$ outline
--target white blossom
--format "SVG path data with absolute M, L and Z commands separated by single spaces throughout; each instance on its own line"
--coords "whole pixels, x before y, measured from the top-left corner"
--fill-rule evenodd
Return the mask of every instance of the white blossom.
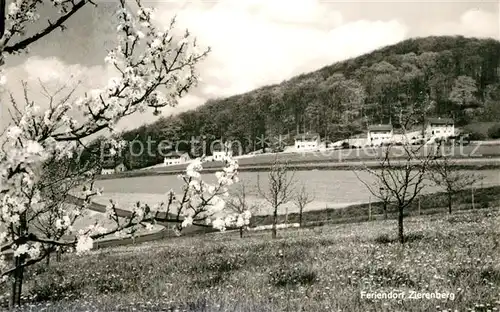
M 187 217 L 183 220 L 182 225 L 183 229 L 184 228 L 191 225 L 193 222 L 193 221 L 192 217 Z
M 92 238 L 86 235 L 82 235 L 78 237 L 77 243 L 75 248 L 77 254 L 85 253 L 93 248 L 93 242 Z
M 17 257 L 21 256 L 22 255 L 27 253 L 29 248 L 30 247 L 26 244 L 24 244 L 17 246 L 14 250 L 14 256 Z
M 28 254 L 31 259 L 35 259 L 39 257 L 41 252 L 41 243 L 37 242 L 33 243 L 28 250 Z
M 176 106 L 179 98 L 178 90 L 189 90 L 198 80 L 195 64 L 203 58 L 187 35 L 177 41 L 170 36 L 176 32 L 171 29 L 158 29 L 152 19 L 154 10 L 140 5 L 139 10 L 133 14 L 125 6 L 118 11 L 117 45 L 108 52 L 104 61 L 116 70 L 117 75 L 103 85 L 91 90 L 73 100 L 52 105 L 43 109 L 36 104 L 36 98 L 21 109 L 21 116 L 16 126 L 9 127 L 5 134 L 5 152 L 0 152 L 0 183 L 6 192 L 2 194 L 0 205 L 0 241 L 9 243 L 20 237 L 9 226 L 18 227 L 23 213 L 34 214 L 43 210 L 44 203 L 37 189 L 44 163 L 53 156 L 57 161 L 78 154 L 78 143 L 81 138 L 85 139 L 94 134 L 92 129 L 113 129 L 118 121 L 129 114 L 144 111 L 150 106 Z M 213 185 L 204 183 L 201 178 L 202 159 L 191 162 L 182 178 L 194 181 L 186 187 L 187 203 L 181 203 L 177 195 L 169 209 L 182 209 L 183 227 L 188 226 L 197 220 L 194 216 L 201 216 L 209 223 L 224 206 L 222 184 L 229 184 L 228 179 L 234 182 L 235 170 L 234 161 L 227 159 L 229 166 L 220 173 L 220 181 Z M 24 5 L 22 0 L 14 0 L 8 5 L 4 38 L 9 40 L 12 34 L 23 34 L 26 23 L 36 21 L 39 17 L 35 6 Z M 88 197 L 79 208 L 61 207 L 51 227 L 64 235 L 72 232 L 71 224 L 90 204 L 93 196 L 101 192 L 88 188 L 76 195 Z M 93 244 L 92 234 L 106 235 L 109 231 L 97 223 L 77 233 L 76 253 L 81 253 L 91 249 Z M 26 254 L 32 258 L 38 257 L 43 250 L 39 243 L 28 242 L 15 248 L 16 254 Z M 146 217 L 145 205 L 141 204 L 134 207 L 135 216 L 133 221 L 140 225 Z M 61 0 L 52 0 L 48 2 L 60 11 L 69 10 L 71 4 Z M 0 67 L 0 86 L 5 85 L 7 78 Z M 89 170 L 79 178 L 85 179 L 85 183 L 93 179 Z M 126 230 L 117 228 L 119 235 L 125 235 L 137 227 Z M 123 145 L 117 143 L 111 146 L 113 152 L 118 152 Z M 112 204 L 105 209 L 109 218 L 113 213 Z M 213 222 L 214 227 L 220 226 L 223 231 L 226 226 L 219 221 Z M 172 64 L 173 55 L 178 54 L 176 64 Z M 145 222 L 145 228 L 151 229 L 153 225 Z M 206 203 L 213 195 L 216 200 Z M 0 57 L 5 57 L 0 46 Z
M 14 15 L 19 11 L 19 7 L 18 7 L 17 3 L 13 2 L 9 4 L 8 9 L 8 14 L 10 15 Z
M 237 218 L 236 225 L 236 227 L 241 227 L 245 225 L 245 221 L 241 215 L 240 214 Z
M 11 140 L 15 140 L 21 135 L 23 131 L 17 126 L 10 126 L 7 131 L 7 135 Z
M 69 228 L 71 225 L 71 221 L 68 215 L 64 216 L 62 217 L 64 218 L 56 220 L 55 225 L 58 230 Z
M 225 226 L 225 221 L 220 218 L 216 218 L 212 223 L 213 228 L 221 231 L 225 231 L 226 227 Z
M 0 244 L 2 244 L 7 238 L 8 232 L 4 231 L 2 232 L 0 232 Z
M 0 87 L 1 87 L 5 86 L 7 82 L 7 78 L 6 75 L 3 74 L 3 71 L 0 71 Z

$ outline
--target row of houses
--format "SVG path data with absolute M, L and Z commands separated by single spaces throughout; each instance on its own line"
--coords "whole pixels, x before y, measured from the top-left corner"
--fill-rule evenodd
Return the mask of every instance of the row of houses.
M 184 164 L 190 163 L 191 159 L 188 153 L 173 151 L 164 156 L 163 166 L 170 166 Z M 118 173 L 123 172 L 129 170 L 123 162 L 118 164 L 108 164 L 104 165 L 101 171 L 101 175 L 106 175 Z M 232 156 L 232 152 L 214 151 L 211 156 L 207 156 L 206 159 L 208 161 L 221 161 L 228 155 Z
M 389 124 L 370 125 L 368 128 L 366 138 L 362 138 L 343 140 L 333 143 L 340 146 L 346 142 L 350 145 L 362 147 L 365 146 L 379 146 L 388 143 L 413 143 L 425 141 L 433 142 L 439 139 L 444 139 L 455 136 L 455 130 L 454 121 L 450 118 L 429 118 L 426 122 L 424 131 L 420 130 L 404 133 L 395 133 L 393 126 Z M 319 133 L 306 133 L 295 136 L 295 143 L 294 147 L 296 151 L 308 151 L 321 149 L 326 147 L 321 141 Z
M 403 134 L 396 133 L 392 125 L 388 124 L 369 125 L 365 138 L 360 138 L 344 140 L 339 141 L 333 144 L 333 147 L 339 147 L 347 142 L 351 146 L 361 147 L 368 146 L 379 146 L 388 143 L 410 143 L 426 141 L 431 141 L 455 136 L 455 129 L 453 120 L 449 118 L 429 118 L 426 123 L 425 130 L 419 130 Z M 319 133 L 303 133 L 295 136 L 294 150 L 298 152 L 303 151 L 312 151 L 326 148 L 326 143 L 322 142 Z M 164 156 L 163 166 L 170 166 L 189 163 L 191 159 L 188 153 L 173 151 Z M 206 157 L 206 161 L 221 161 L 227 156 L 232 156 L 232 151 L 228 148 L 224 149 L 228 151 L 214 151 L 211 156 Z M 123 163 L 113 166 L 104 166 L 101 172 L 104 175 L 122 172 L 128 169 Z
M 188 153 L 182 152 L 175 152 L 175 151 L 165 155 L 164 160 L 164 166 L 176 165 L 181 164 L 190 163 L 191 159 Z M 214 151 L 211 156 L 206 156 L 206 160 L 209 161 L 222 161 L 227 155 L 232 156 L 232 150 L 231 152 L 230 150 L 226 152 L 222 151 Z

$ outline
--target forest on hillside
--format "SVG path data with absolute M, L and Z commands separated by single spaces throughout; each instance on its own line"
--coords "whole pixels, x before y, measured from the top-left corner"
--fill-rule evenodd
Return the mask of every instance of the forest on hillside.
M 280 135 L 293 135 L 307 131 L 318 132 L 325 140 L 334 141 L 365 132 L 369 123 L 391 123 L 398 128 L 400 112 L 426 111 L 425 117 L 452 117 L 458 127 L 478 122 L 491 122 L 500 121 L 500 42 L 492 39 L 485 39 L 443 36 L 410 39 L 361 56 L 327 66 L 316 71 L 300 75 L 276 85 L 266 86 L 247 93 L 219 99 L 211 99 L 199 108 L 169 117 L 160 117 L 156 122 L 119 134 L 125 141 L 140 140 L 146 142 L 148 137 L 157 142 L 164 140 L 177 141 L 194 137 L 204 139 L 208 144 L 217 139 L 243 141 L 244 153 L 262 147 L 261 137 L 274 138 Z M 148 155 L 144 153 L 138 156 L 124 155 L 119 157 L 132 169 L 153 165 L 162 161 L 161 155 Z M 198 153 L 186 144 L 185 150 L 193 155 Z M 277 143 L 270 139 L 269 145 Z

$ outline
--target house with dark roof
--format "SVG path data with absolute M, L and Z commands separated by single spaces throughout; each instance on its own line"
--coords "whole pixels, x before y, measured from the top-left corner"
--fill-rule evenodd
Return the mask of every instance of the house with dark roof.
M 190 161 L 190 156 L 186 153 L 175 151 L 171 151 L 173 152 L 170 152 L 164 156 L 164 166 L 174 165 L 186 163 Z
M 383 143 L 390 142 L 393 136 L 393 126 L 390 124 L 379 124 L 377 125 L 371 125 L 368 127 L 367 138 L 368 145 L 380 145 Z
M 299 134 L 295 136 L 295 149 L 298 151 L 315 150 L 319 149 L 321 142 L 320 135 L 317 133 L 302 133 L 304 134 Z
M 425 136 L 427 139 L 434 138 L 445 138 L 450 137 L 455 135 L 454 121 L 450 118 L 443 118 L 437 117 L 439 118 L 428 118 L 426 121 Z

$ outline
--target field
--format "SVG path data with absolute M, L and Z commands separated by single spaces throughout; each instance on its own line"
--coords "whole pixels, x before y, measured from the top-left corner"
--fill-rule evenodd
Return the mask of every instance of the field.
M 362 222 L 372 220 L 379 220 L 383 219 L 383 206 L 381 202 L 375 202 L 370 205 L 366 203 L 351 205 L 347 207 L 339 209 L 332 208 L 326 209 L 308 211 L 304 211 L 303 216 L 303 221 L 305 225 L 310 226 L 322 225 L 326 223 L 347 223 Z M 475 190 L 474 206 L 471 202 L 471 190 L 463 190 L 454 195 L 453 210 L 460 210 L 464 211 L 474 209 L 482 209 L 500 206 L 500 186 L 494 186 Z M 410 207 L 405 212 L 405 216 L 410 216 L 439 214 L 447 210 L 446 193 L 440 192 L 438 193 L 428 194 L 420 196 L 420 210 L 418 200 L 414 201 Z M 252 224 L 259 225 L 272 224 L 272 216 L 257 215 L 252 217 Z M 285 217 L 289 223 L 294 223 L 299 222 L 299 213 L 291 213 L 287 216 L 283 215 L 279 215 L 279 223 L 285 222 Z M 388 218 L 397 218 L 397 213 L 395 205 L 389 204 L 387 208 L 388 212 Z
M 303 214 L 303 226 L 308 227 L 328 224 L 351 223 L 362 222 L 374 220 L 382 220 L 384 216 L 381 202 L 375 202 L 371 204 L 354 204 L 341 209 L 337 208 L 331 208 L 316 210 L 306 210 Z M 463 190 L 453 196 L 453 211 L 462 211 L 484 209 L 500 206 L 500 186 L 477 188 L 475 192 L 474 204 L 472 203 L 470 190 Z M 126 245 L 142 242 L 164 239 L 168 237 L 175 237 L 178 235 L 170 228 L 175 224 L 156 224 L 153 231 L 140 230 L 136 238 L 111 238 L 104 241 L 95 242 L 94 248 L 99 248 Z M 420 206 L 417 200 L 413 203 L 405 213 L 405 216 L 411 216 L 441 214 L 447 210 L 446 193 L 439 192 L 420 196 Z M 250 227 L 264 226 L 272 224 L 272 217 L 268 215 L 255 215 L 251 217 Z M 183 236 L 190 235 L 197 235 L 206 233 L 217 232 L 213 228 L 194 226 L 183 229 Z M 299 216 L 297 213 L 289 213 L 288 215 L 282 214 L 278 215 L 278 223 L 299 223 Z M 388 219 L 395 219 L 397 215 L 394 205 L 388 204 Z M 91 209 L 95 211 L 104 211 L 104 206 L 97 204 L 93 204 Z M 120 216 L 130 214 L 127 210 L 118 209 Z
M 500 252 L 500 213 L 497 208 L 478 210 L 472 213 L 406 218 L 407 243 L 403 246 L 395 242 L 395 222 L 391 220 L 327 226 L 279 231 L 279 239 L 271 240 L 269 232 L 249 233 L 242 240 L 234 233 L 220 233 L 166 240 L 134 246 L 97 250 L 84 257 L 66 255 L 61 263 L 53 263 L 49 268 L 35 267 L 29 270 L 29 281 L 26 285 L 26 299 L 32 302 L 20 311 L 369 311 L 497 311 L 500 306 L 500 264 L 497 259 Z M 371 300 L 361 296 L 362 292 L 387 291 L 405 291 L 406 299 Z M 409 299 L 411 292 L 448 294 L 448 299 Z

